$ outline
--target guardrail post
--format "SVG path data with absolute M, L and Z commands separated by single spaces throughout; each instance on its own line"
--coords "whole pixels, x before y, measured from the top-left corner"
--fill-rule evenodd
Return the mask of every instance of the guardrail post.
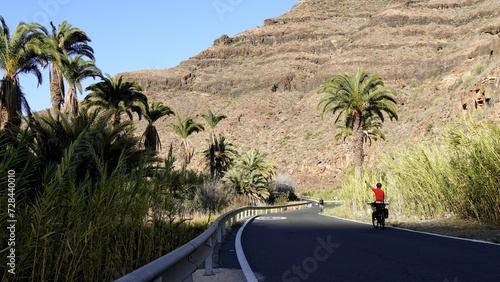
M 224 220 L 221 226 L 222 228 L 222 236 L 226 236 L 226 232 L 227 232 L 226 228 L 226 224 L 227 222 L 228 221 Z
M 211 249 L 210 253 L 209 254 L 205 259 L 205 276 L 210 276 L 214 275 L 213 268 L 213 255 L 214 245 L 212 241 L 212 238 L 210 238 L 206 241 L 207 247 L 208 245 Z
M 210 276 L 214 275 L 213 268 L 213 248 L 212 250 L 209 254 L 205 260 L 205 276 Z
M 216 236 L 217 240 L 217 243 L 222 243 L 222 229 L 221 231 L 222 227 L 220 226 L 218 226 L 217 229 L 217 238 Z

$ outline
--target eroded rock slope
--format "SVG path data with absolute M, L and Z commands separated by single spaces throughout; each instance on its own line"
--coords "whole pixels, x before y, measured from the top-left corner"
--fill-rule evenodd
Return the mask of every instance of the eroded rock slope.
M 351 160 L 351 153 L 346 142 L 334 140 L 335 126 L 331 117 L 322 120 L 317 109 L 319 87 L 332 75 L 340 73 L 354 73 L 359 67 L 382 75 L 386 84 L 397 89 L 400 120 L 383 124 L 388 139 L 366 148 L 368 164 L 373 164 L 380 153 L 410 142 L 439 135 L 444 123 L 459 118 L 464 110 L 483 110 L 490 119 L 500 119 L 499 63 L 500 45 L 500 0 L 365 0 L 301 0 L 288 12 L 275 18 L 265 20 L 262 26 L 242 32 L 230 38 L 225 34 L 214 40 L 214 44 L 196 56 L 183 61 L 179 66 L 164 70 L 140 70 L 123 74 L 140 82 L 150 100 L 163 101 L 181 116 L 192 116 L 199 122 L 204 122 L 200 115 L 209 109 L 229 116 L 215 128 L 243 152 L 251 148 L 260 148 L 270 153 L 280 172 L 290 175 L 298 184 L 299 189 L 329 189 L 336 185 Z M 175 151 L 179 149 L 179 140 L 165 124 L 176 121 L 172 116 L 156 122 L 164 145 L 172 143 Z M 192 135 L 191 139 L 198 153 L 207 147 L 208 132 Z M 200 152 L 194 159 L 192 166 L 202 168 L 203 159 Z M 146 127 L 141 122 L 139 128 Z

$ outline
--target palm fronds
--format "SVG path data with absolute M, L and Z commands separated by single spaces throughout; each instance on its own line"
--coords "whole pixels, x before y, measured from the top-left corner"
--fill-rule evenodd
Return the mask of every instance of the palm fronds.
M 157 129 L 154 125 L 154 122 L 161 118 L 161 117 L 169 115 L 173 115 L 175 113 L 167 106 L 163 105 L 163 103 L 154 101 L 155 102 L 150 103 L 146 113 L 145 117 L 148 121 L 148 124 L 144 133 L 143 134 L 143 140 L 145 148 L 155 150 L 161 149 L 161 141 Z

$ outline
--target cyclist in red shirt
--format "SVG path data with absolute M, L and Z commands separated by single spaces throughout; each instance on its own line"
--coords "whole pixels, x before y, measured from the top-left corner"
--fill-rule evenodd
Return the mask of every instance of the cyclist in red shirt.
M 385 203 L 384 205 L 385 199 L 385 194 L 383 190 L 381 189 L 382 185 L 381 183 L 377 183 L 376 186 L 377 188 L 372 187 L 365 179 L 365 184 L 374 192 L 375 196 L 375 202 L 374 202 L 371 204 L 373 212 L 374 211 L 378 210 L 376 209 L 381 209 L 385 207 Z
M 365 184 L 374 192 L 375 196 L 375 202 L 384 202 L 385 200 L 385 194 L 383 190 L 381 189 L 382 185 L 381 183 L 377 183 L 376 186 L 377 188 L 372 187 L 365 179 Z

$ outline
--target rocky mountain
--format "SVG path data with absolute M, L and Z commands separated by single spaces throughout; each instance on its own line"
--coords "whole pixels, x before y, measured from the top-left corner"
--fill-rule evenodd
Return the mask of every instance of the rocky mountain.
M 265 20 L 262 26 L 242 32 L 232 37 L 223 34 L 206 50 L 172 68 L 164 70 L 140 70 L 122 74 L 142 84 L 150 100 L 162 101 L 182 117 L 193 116 L 197 122 L 204 122 L 200 114 L 211 108 L 214 112 L 227 114 L 227 119 L 220 122 L 216 129 L 243 152 L 251 148 L 260 148 L 270 153 L 280 172 L 291 176 L 297 184 L 299 191 L 307 189 L 329 189 L 335 186 L 352 159 L 347 142 L 335 140 L 336 127 L 331 116 L 322 121 L 317 105 L 321 95 L 317 94 L 318 89 L 331 76 L 341 73 L 353 74 L 358 68 L 364 68 L 373 73 L 381 74 L 387 85 L 395 88 L 398 93 L 398 121 L 385 121 L 383 129 L 387 137 L 387 141 L 379 141 L 366 148 L 366 162 L 373 165 L 381 153 L 411 142 L 438 137 L 447 122 L 460 119 L 464 111 L 480 112 L 483 117 L 500 121 L 500 0 L 301 0 L 288 12 L 275 18 Z M 175 117 L 167 117 L 156 122 L 165 149 L 172 142 L 175 151 L 179 149 L 179 139 L 166 124 L 175 121 Z M 191 139 L 198 153 L 206 149 L 209 136 L 206 132 L 193 135 Z M 193 159 L 192 167 L 202 167 L 203 159 L 200 153 Z M 145 123 L 139 123 L 139 130 L 145 127 Z

